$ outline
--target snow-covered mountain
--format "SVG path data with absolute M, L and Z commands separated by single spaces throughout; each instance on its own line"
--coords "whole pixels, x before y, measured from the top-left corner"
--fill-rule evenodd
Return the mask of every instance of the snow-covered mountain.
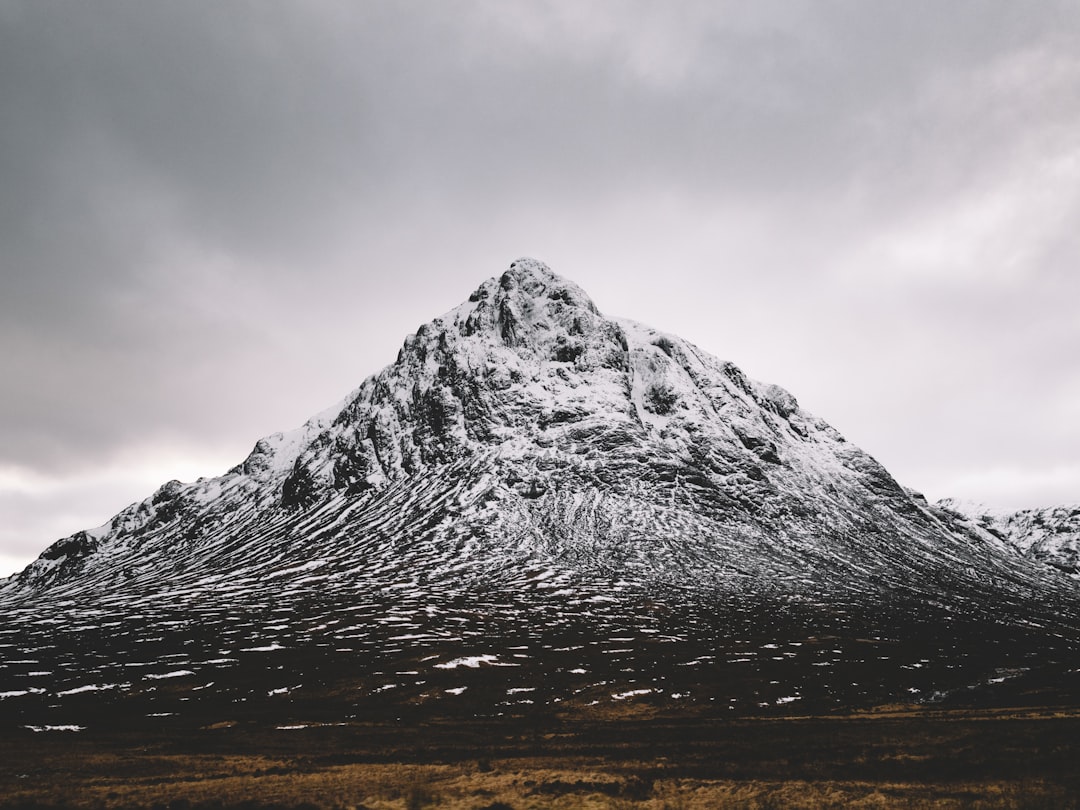
M 825 668 L 862 661 L 837 640 L 825 655 L 821 639 L 869 636 L 907 644 L 901 625 L 947 650 L 957 639 L 941 627 L 984 627 L 989 645 L 1034 625 L 1056 639 L 1077 637 L 1076 512 L 1052 527 L 1044 517 L 993 519 L 965 515 L 952 504 L 930 505 L 778 386 L 759 383 L 686 341 L 628 320 L 605 317 L 582 290 L 533 259 L 521 259 L 474 291 L 465 303 L 407 336 L 395 362 L 366 380 L 347 399 L 293 431 L 263 438 L 244 461 L 221 477 L 169 483 L 102 526 L 58 541 L 24 571 L 0 584 L 0 608 L 11 619 L 4 633 L 29 663 L 19 671 L 26 679 L 59 626 L 97 635 L 112 626 L 97 676 L 67 674 L 68 684 L 8 689 L 15 696 L 139 689 L 121 669 L 134 650 L 161 649 L 143 664 L 165 677 L 221 683 L 239 653 L 335 649 L 363 655 L 367 694 L 412 684 L 411 700 L 429 697 L 434 675 L 485 665 L 555 667 L 569 682 L 558 701 L 615 687 L 634 695 L 675 693 L 633 674 L 657 669 L 657 657 L 687 658 L 697 696 L 708 693 L 716 661 L 776 661 L 753 670 L 759 674 L 796 661 Z M 943 694 L 921 646 L 899 656 L 910 673 L 873 693 Z M 846 674 L 800 687 L 834 703 L 869 694 Z M 801 698 L 749 679 L 744 692 L 763 707 Z M 570 653 L 590 646 L 615 651 L 601 668 Z M 1044 642 L 1026 640 L 1001 659 L 1026 655 Z M 731 658 L 732 645 L 760 642 L 754 655 Z M 765 654 L 781 642 L 793 645 L 779 656 Z M 517 692 L 530 693 L 539 687 L 528 678 Z M 193 631 L 181 644 L 175 627 Z
M 126 589 L 146 572 L 162 580 L 161 554 L 169 560 L 168 571 L 183 561 L 184 580 L 232 566 L 265 565 L 269 548 L 303 561 L 309 542 L 280 542 L 302 515 L 334 513 L 343 526 L 378 509 L 413 533 L 499 538 L 484 549 L 483 567 L 515 547 L 537 556 L 679 583 L 702 576 L 729 584 L 788 577 L 791 592 L 843 586 L 871 575 L 898 586 L 919 587 L 927 565 L 939 576 L 965 578 L 965 564 L 978 560 L 977 583 L 993 577 L 1021 577 L 1031 569 L 1011 551 L 1039 544 L 1022 540 L 1038 522 L 1010 519 L 1008 532 L 956 536 L 955 523 L 897 484 L 876 461 L 799 406 L 787 390 L 748 379 L 739 369 L 678 338 L 627 320 L 605 318 L 582 290 L 529 258 L 474 291 L 467 302 L 409 335 L 394 363 L 364 382 L 345 402 L 318 415 L 298 430 L 261 439 L 248 458 L 221 478 L 167 483 L 145 501 L 128 508 L 102 527 L 61 540 L 6 586 L 10 594 Z M 415 511 L 387 509 L 406 489 Z
M 971 524 L 1007 542 L 1021 554 L 1032 560 L 1046 563 L 1073 574 L 1080 573 L 1080 504 L 1036 509 L 1029 509 L 1012 512 L 990 508 L 982 504 L 945 498 L 935 505 L 955 513 Z

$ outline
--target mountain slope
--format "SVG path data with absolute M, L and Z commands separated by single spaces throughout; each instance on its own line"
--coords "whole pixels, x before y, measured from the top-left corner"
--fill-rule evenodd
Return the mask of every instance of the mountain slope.
M 1045 563 L 1072 574 L 1080 573 L 1080 504 L 1075 505 L 1023 510 L 1012 512 L 991 509 L 980 504 L 945 499 L 935 504 L 982 530 L 1006 542 L 1028 559 Z
M 622 694 L 684 694 L 670 687 L 633 687 L 643 671 L 715 701 L 718 682 L 735 684 L 741 705 L 781 705 L 768 681 L 832 705 L 899 694 L 946 694 L 980 675 L 954 664 L 928 665 L 931 652 L 943 662 L 973 638 L 997 660 L 971 665 L 990 672 L 1077 635 L 1076 582 L 1035 555 L 1020 554 L 1007 534 L 987 530 L 904 489 L 874 460 L 776 386 L 761 384 L 677 337 L 601 313 L 583 291 L 532 259 L 523 259 L 476 290 L 464 304 L 408 335 L 394 363 L 366 380 L 345 401 L 291 432 L 260 439 L 247 459 L 220 478 L 168 483 L 103 526 L 62 539 L 0 589 L 10 640 L 25 654 L 21 677 L 65 651 L 56 634 L 77 647 L 91 636 L 113 652 L 83 675 L 54 659 L 69 685 L 7 690 L 24 699 L 82 689 L 148 696 L 123 672 L 132 655 L 184 683 L 236 679 L 249 657 L 295 649 L 295 677 L 304 680 L 314 654 L 330 672 L 346 661 L 370 697 L 386 687 L 421 703 L 432 695 L 430 683 L 468 664 L 524 667 L 519 691 L 535 690 L 539 672 L 560 702 L 622 684 Z M 869 638 L 900 645 L 919 639 L 886 678 L 857 648 Z M 751 670 L 716 681 L 718 661 L 756 662 Z M 875 672 L 868 692 L 843 666 Z M 731 653 L 754 638 L 755 657 Z M 795 645 L 782 655 L 764 655 L 781 642 Z

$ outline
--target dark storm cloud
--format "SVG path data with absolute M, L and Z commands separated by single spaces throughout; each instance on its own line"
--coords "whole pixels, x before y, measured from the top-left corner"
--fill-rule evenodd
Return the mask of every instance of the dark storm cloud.
M 752 197 L 850 178 L 868 133 L 852 125 L 919 87 L 928 57 L 938 68 L 963 69 L 1039 33 L 1020 11 L 929 6 L 925 13 L 836 4 L 824 17 L 812 6 L 786 5 L 756 24 L 727 23 L 728 12 L 687 5 L 688 12 L 650 20 L 645 6 L 609 31 L 602 15 L 573 15 L 569 5 L 539 5 L 519 19 L 496 4 L 298 4 L 31 3 L 9 14 L 4 45 L 4 92 L 14 123 L 3 152 L 18 164 L 11 193 L 54 214 L 68 206 L 78 221 L 95 202 L 105 211 L 145 193 L 161 207 L 169 225 L 278 256 L 301 240 L 321 238 L 342 210 L 370 215 L 452 196 L 483 205 L 493 192 L 578 193 L 618 194 L 638 184 L 673 183 L 716 193 L 721 186 Z
M 123 225 L 141 212 L 155 221 L 135 225 L 177 229 L 280 261 L 352 222 L 454 200 L 485 210 L 499 194 L 614 196 L 659 185 L 754 200 L 786 190 L 799 195 L 853 181 L 885 141 L 893 141 L 896 163 L 922 159 L 917 133 L 874 132 L 874 116 L 921 89 L 929 60 L 937 70 L 965 70 L 1053 31 L 1053 20 L 1005 6 L 928 5 L 924 11 L 853 4 L 775 6 L 759 20 L 741 21 L 727 10 L 687 4 L 684 10 L 652 19 L 645 3 L 615 26 L 604 14 L 573 13 L 569 4 L 512 5 L 378 4 L 30 3 L 8 12 L 3 53 L 4 96 L 11 113 L 4 146 L 16 182 L 5 184 L 6 221 L 31 240 L 42 219 L 54 224 L 66 212 L 71 236 L 55 249 L 109 236 L 122 257 L 140 248 L 140 235 Z M 970 157 L 970 142 L 949 145 L 960 162 Z
M 950 476 L 944 458 L 970 454 L 971 464 L 1062 467 L 1080 451 L 1080 436 L 1060 414 L 1076 404 L 1078 280 L 1080 13 L 1071 3 L 656 3 L 0 2 L 0 338 L 1 342 L 0 471 L 57 477 L 128 457 L 133 448 L 239 448 L 328 404 L 392 356 L 404 330 L 457 303 L 472 286 L 518 255 L 535 251 L 591 291 L 605 309 L 653 320 L 784 384 L 905 476 Z M 914 459 L 909 431 L 881 427 L 912 423 L 946 454 Z M 1048 427 L 1000 432 L 1000 424 L 1021 418 Z

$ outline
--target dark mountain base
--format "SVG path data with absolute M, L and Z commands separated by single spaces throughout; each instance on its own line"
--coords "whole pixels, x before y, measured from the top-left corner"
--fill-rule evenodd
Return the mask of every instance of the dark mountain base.
M 617 602 L 598 600 L 570 611 L 561 602 L 493 592 L 486 598 L 436 601 L 401 618 L 399 597 L 314 595 L 259 604 L 205 604 L 202 613 L 144 605 L 126 615 L 79 605 L 23 612 L 0 624 L 5 652 L 0 689 L 0 806 L 155 807 L 575 808 L 858 807 L 1071 807 L 1080 785 L 1075 766 L 1080 749 L 1080 649 L 1070 624 L 1041 626 L 1009 615 L 902 600 L 846 606 L 732 595 L 699 598 L 658 591 Z
M 0 807 L 187 808 L 239 807 L 258 808 L 503 808 L 557 807 L 634 808 L 764 808 L 889 807 L 1072 808 L 1080 791 L 1075 762 L 1080 750 L 1080 714 L 1057 711 L 931 711 L 923 709 L 821 718 L 718 720 L 612 718 L 606 721 L 563 718 L 542 725 L 514 719 L 382 724 L 280 730 L 249 724 L 191 732 L 152 735 L 104 732 L 62 735 L 7 734 L 0 741 Z
M 93 734 L 104 729 L 184 734 L 221 723 L 268 728 L 333 724 L 516 721 L 539 728 L 563 718 L 654 717 L 721 719 L 848 713 L 895 703 L 933 708 L 1080 707 L 1080 645 L 1071 626 L 1041 627 L 1004 616 L 965 615 L 900 600 L 891 605 L 823 606 L 786 600 L 742 601 L 733 596 L 705 601 L 658 592 L 635 600 L 603 601 L 571 611 L 551 600 L 442 602 L 398 620 L 394 595 L 340 602 L 331 597 L 263 605 L 209 606 L 203 613 L 144 607 L 128 615 L 95 613 L 83 607 L 22 614 L 0 624 L 4 655 L 0 668 L 0 733 L 71 726 Z

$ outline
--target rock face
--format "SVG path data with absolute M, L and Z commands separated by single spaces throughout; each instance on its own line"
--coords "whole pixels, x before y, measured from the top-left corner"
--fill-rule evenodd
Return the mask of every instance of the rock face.
M 262 438 L 245 460 L 220 478 L 168 483 L 103 526 L 59 541 L 21 573 L 0 585 L 0 606 L 23 620 L 20 643 L 33 647 L 36 631 L 96 616 L 140 617 L 221 629 L 209 645 L 236 651 L 235 624 L 244 615 L 249 651 L 301 648 L 347 615 L 367 615 L 365 628 L 326 641 L 351 651 L 397 649 L 387 633 L 396 628 L 402 656 L 438 641 L 444 664 L 472 658 L 465 626 L 482 637 L 521 640 L 540 627 L 551 638 L 606 645 L 621 632 L 700 641 L 740 622 L 754 635 L 786 615 L 800 638 L 843 627 L 868 631 L 901 616 L 936 627 L 965 622 L 1013 629 L 1028 622 L 1076 623 L 1076 512 L 1063 544 L 1045 521 L 974 519 L 901 488 L 879 464 L 777 386 L 758 383 L 682 339 L 630 321 L 605 317 L 582 290 L 533 259 L 521 259 L 474 291 L 465 303 L 407 336 L 395 362 L 362 383 L 347 399 L 292 432 Z M 511 654 L 502 648 L 481 653 L 484 664 Z M 300 633 L 295 616 L 323 628 Z M 559 657 L 549 637 L 544 666 Z M 189 655 L 184 677 L 200 672 Z M 921 681 L 912 694 L 934 691 Z M 277 623 L 275 609 L 294 617 Z

